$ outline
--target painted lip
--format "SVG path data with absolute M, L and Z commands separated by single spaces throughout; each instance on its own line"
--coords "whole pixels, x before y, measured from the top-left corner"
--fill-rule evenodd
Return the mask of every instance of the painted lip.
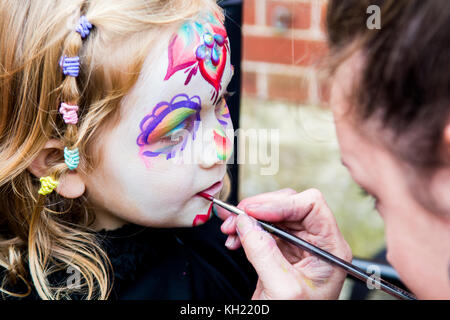
M 221 189 L 222 189 L 223 185 L 222 181 L 219 181 L 215 183 L 208 188 L 201 191 L 199 192 L 202 192 L 212 196 L 216 195 Z

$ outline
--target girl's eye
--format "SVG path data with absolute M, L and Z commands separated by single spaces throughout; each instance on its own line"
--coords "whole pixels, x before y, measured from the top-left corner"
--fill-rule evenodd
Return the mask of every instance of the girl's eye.
M 219 121 L 221 123 L 224 125 L 228 124 L 227 123 L 227 119 L 230 118 L 229 110 L 226 102 L 226 98 L 224 96 L 218 103 L 215 108 L 215 113 L 216 117 Z
M 226 104 L 226 100 L 223 96 L 219 101 L 215 108 L 216 112 L 216 113 L 221 111 L 225 106 Z
M 217 103 L 215 107 L 216 112 L 223 109 L 227 107 L 227 99 L 231 97 L 235 93 L 231 93 L 227 91 L 225 92 L 224 92 L 221 98 Z
M 171 130 L 171 131 L 160 138 L 158 142 L 166 144 L 175 145 L 180 143 L 183 141 L 187 134 L 188 134 L 193 131 L 192 130 L 194 126 L 195 117 L 191 116 L 182 122 L 175 128 Z

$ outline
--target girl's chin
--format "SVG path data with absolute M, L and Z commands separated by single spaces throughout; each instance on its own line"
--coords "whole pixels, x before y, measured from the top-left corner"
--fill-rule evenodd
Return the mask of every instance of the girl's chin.
M 196 196 L 183 207 L 180 209 L 173 209 L 173 211 L 162 213 L 157 216 L 151 214 L 152 210 L 145 214 L 138 216 L 129 217 L 128 222 L 148 227 L 161 228 L 176 228 L 193 227 L 201 225 L 207 222 L 213 216 L 212 203 L 200 197 Z

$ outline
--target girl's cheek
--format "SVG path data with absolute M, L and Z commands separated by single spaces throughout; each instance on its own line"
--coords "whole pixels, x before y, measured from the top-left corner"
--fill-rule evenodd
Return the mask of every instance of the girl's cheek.
M 234 145 L 234 129 L 227 104 L 226 103 L 220 114 L 219 123 L 221 124 L 220 128 L 217 133 L 224 135 L 222 140 L 216 138 L 217 142 L 218 148 L 221 152 L 222 160 L 227 161 L 231 156 L 233 151 Z
M 215 144 L 218 159 L 222 161 L 227 161 L 231 156 L 233 149 L 233 144 L 232 140 L 229 139 L 229 136 L 224 129 L 220 126 L 216 127 L 213 132 L 214 138 L 214 146 Z

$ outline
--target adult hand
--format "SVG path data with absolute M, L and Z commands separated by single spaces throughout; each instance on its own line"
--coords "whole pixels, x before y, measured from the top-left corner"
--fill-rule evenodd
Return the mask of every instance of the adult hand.
M 271 222 L 298 237 L 349 262 L 352 260 L 351 250 L 338 228 L 335 218 L 326 203 L 320 191 L 312 189 L 299 193 L 291 189 L 283 189 L 278 191 L 261 194 L 242 200 L 237 206 L 249 215 L 236 216 L 223 209 L 216 206 L 216 210 L 219 216 L 226 221 L 221 225 L 221 231 L 229 236 L 225 245 L 230 249 L 237 249 L 242 245 L 248 259 L 255 269 L 259 277 L 253 299 L 337 299 L 346 276 L 346 272 L 306 252 L 295 246 L 276 237 L 261 229 L 254 218 Z

